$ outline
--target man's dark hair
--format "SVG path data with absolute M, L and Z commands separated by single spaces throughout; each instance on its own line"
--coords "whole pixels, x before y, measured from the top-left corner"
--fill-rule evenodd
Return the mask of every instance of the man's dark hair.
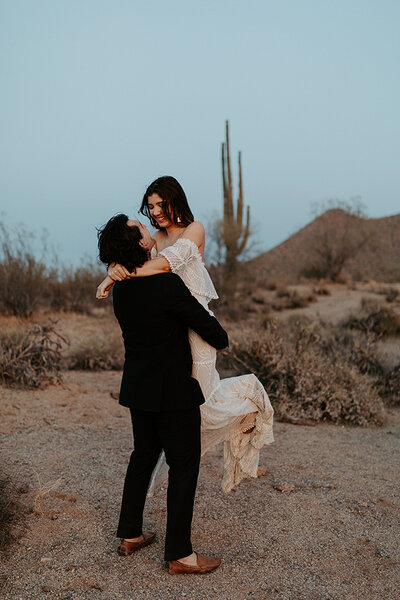
M 174 225 L 186 227 L 195 220 L 189 207 L 185 192 L 177 180 L 171 176 L 163 176 L 158 178 L 149 185 L 144 195 L 140 209 L 140 213 L 148 217 L 153 227 L 158 229 L 162 229 L 155 219 L 151 217 L 148 205 L 148 198 L 153 194 L 157 194 L 163 201 L 163 211 L 166 217 L 170 219 Z
M 108 221 L 102 228 L 98 229 L 98 237 L 99 259 L 108 266 L 113 262 L 121 264 L 131 272 L 142 266 L 149 258 L 149 251 L 138 244 L 142 238 L 142 234 L 137 226 L 127 226 L 128 216 L 124 214 L 117 214 Z

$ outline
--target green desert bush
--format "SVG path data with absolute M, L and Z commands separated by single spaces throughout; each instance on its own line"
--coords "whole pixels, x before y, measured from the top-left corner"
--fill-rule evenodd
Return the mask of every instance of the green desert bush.
M 260 326 L 239 331 L 225 355 L 228 360 L 239 372 L 252 371 L 261 380 L 269 395 L 278 419 L 291 422 L 320 421 L 358 425 L 365 425 L 369 423 L 382 424 L 385 417 L 385 407 L 372 379 L 367 375 L 363 375 L 338 343 L 331 331 L 326 331 L 319 325 L 302 320 L 294 323 L 278 323 L 274 321 L 264 321 L 264 332 L 260 332 Z
M 61 379 L 62 347 L 64 340 L 55 330 L 53 326 L 37 324 L 27 328 L 21 324 L 14 326 L 8 327 L 0 333 L 0 379 L 5 385 L 27 388 L 39 388 Z
M 83 370 L 100 371 L 121 370 L 124 362 L 124 354 L 121 336 L 116 334 L 104 333 L 94 335 L 82 340 L 77 347 L 70 352 L 66 359 L 67 368 L 70 370 Z

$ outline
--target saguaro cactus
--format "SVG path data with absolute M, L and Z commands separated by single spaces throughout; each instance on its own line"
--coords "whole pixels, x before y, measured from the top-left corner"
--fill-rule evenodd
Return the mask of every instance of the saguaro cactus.
M 222 166 L 224 209 L 222 223 L 222 231 L 223 241 L 225 248 L 225 281 L 228 288 L 235 284 L 238 258 L 244 251 L 249 238 L 250 228 L 250 207 L 247 205 L 245 225 L 243 222 L 243 193 L 241 159 L 241 152 L 238 153 L 238 167 L 239 171 L 238 196 L 235 210 L 233 196 L 233 187 L 231 169 L 229 138 L 229 124 L 226 120 L 226 142 L 222 144 Z

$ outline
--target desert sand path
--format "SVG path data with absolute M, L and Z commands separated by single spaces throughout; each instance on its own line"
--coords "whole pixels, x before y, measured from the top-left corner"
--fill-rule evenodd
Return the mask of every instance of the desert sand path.
M 132 599 L 161 600 L 184 598 L 230 600 L 248 599 L 263 600 L 397 600 L 400 596 L 400 537 L 398 483 L 400 479 L 400 411 L 390 411 L 387 425 L 380 428 L 355 428 L 325 425 L 311 427 L 276 423 L 276 443 L 262 451 L 260 479 L 243 482 L 235 492 L 225 496 L 220 489 L 220 448 L 203 458 L 194 517 L 193 544 L 201 553 L 219 554 L 223 566 L 213 574 L 202 576 L 170 576 L 165 569 L 162 557 L 165 522 L 165 491 L 148 501 L 145 523 L 158 532 L 157 542 L 134 556 L 122 558 L 116 554 L 115 531 L 124 474 L 131 447 L 131 435 L 128 414 L 109 394 L 118 390 L 120 373 L 65 373 L 65 384 L 42 391 L 14 391 L 2 389 L 0 404 L 1 415 L 2 457 L 17 486 L 26 489 L 19 497 L 26 506 L 32 507 L 40 486 L 44 492 L 41 515 L 28 514 L 26 531 L 2 566 L 3 589 L 0 593 L 3 600 L 76 599 Z

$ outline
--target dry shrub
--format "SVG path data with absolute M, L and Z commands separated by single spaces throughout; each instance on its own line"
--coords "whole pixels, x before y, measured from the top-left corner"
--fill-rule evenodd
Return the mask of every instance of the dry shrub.
M 330 292 L 328 288 L 322 286 L 318 286 L 313 288 L 313 292 L 314 294 L 323 296 L 324 295 L 330 295 Z
M 123 343 L 119 335 L 103 332 L 103 333 L 94 335 L 81 341 L 79 345 L 68 354 L 67 361 L 67 367 L 71 370 L 89 370 L 93 371 L 116 370 L 122 370 L 124 361 Z
M 243 368 L 256 374 L 266 388 L 274 407 L 278 419 L 291 422 L 314 421 L 325 421 L 358 425 L 365 425 L 369 423 L 380 424 L 384 421 L 385 412 L 382 400 L 368 375 L 362 375 L 355 365 L 351 363 L 331 332 L 326 332 L 315 324 L 297 321 L 294 325 L 266 321 L 264 334 L 260 334 L 260 327 L 241 332 L 238 339 L 231 344 L 231 349 L 226 352 L 239 372 L 243 372 Z
M 63 269 L 56 279 L 50 283 L 49 288 L 50 305 L 52 309 L 67 312 L 74 312 L 80 314 L 91 314 L 93 309 L 99 307 L 99 302 L 95 297 L 97 287 L 104 277 L 104 272 L 98 265 L 88 263 L 81 267 L 75 269 Z M 101 306 L 111 306 L 111 300 L 103 301 Z
M 397 288 L 391 287 L 387 289 L 385 295 L 385 300 L 389 303 L 391 303 L 397 301 L 399 298 L 399 291 Z
M 0 362 L 0 380 L 7 385 L 28 388 L 40 388 L 47 384 L 61 380 L 61 358 L 62 342 L 67 342 L 55 330 L 53 326 L 37 324 L 27 328 L 21 324 L 7 329 L 0 334 L 0 347 L 1 351 Z
M 0 223 L 0 277 L 2 288 L 0 299 L 0 312 L 22 318 L 27 318 L 35 314 L 40 307 L 84 314 L 90 314 L 93 308 L 100 305 L 95 298 L 96 288 L 104 277 L 104 270 L 96 263 L 84 260 L 82 266 L 75 269 L 71 268 L 60 267 L 54 252 L 49 253 L 44 240 L 37 249 L 37 236 L 20 225 L 17 231 L 13 232 Z M 50 256 L 55 266 L 50 269 L 44 261 L 37 258 L 38 253 L 46 258 Z M 110 301 L 103 302 L 102 306 L 112 305 Z
M 343 325 L 351 329 L 356 329 L 368 333 L 373 333 L 380 336 L 394 336 L 400 334 L 400 318 L 392 309 L 382 308 L 365 316 L 356 317 L 352 317 L 345 321 Z
M 286 288 L 280 288 L 276 293 L 277 300 L 272 304 L 272 308 L 277 311 L 288 309 L 303 308 L 307 306 L 315 300 L 315 296 L 312 292 L 304 294 L 299 294 L 298 290 L 290 290 Z
M 383 303 L 373 297 L 367 296 L 362 296 L 360 303 L 360 316 L 366 316 L 373 312 L 377 312 L 383 308 Z
M 35 242 L 35 236 L 21 226 L 17 232 L 13 233 L 7 230 L 4 224 L 0 223 L 0 274 L 1 286 L 0 309 L 3 314 L 13 315 L 23 318 L 31 316 L 37 309 L 44 294 L 49 273 L 44 263 L 36 259 L 32 252 Z
M 382 390 L 381 394 L 387 402 L 389 404 L 397 406 L 400 406 L 400 365 L 398 365 L 385 374 L 382 379 L 382 383 L 385 384 L 381 386 Z
M 281 285 L 279 285 L 276 289 L 276 296 L 277 298 L 288 297 L 290 296 L 290 292 L 287 286 L 283 284 Z
M 253 303 L 261 305 L 265 305 L 266 303 L 265 299 L 260 296 L 252 296 L 251 299 Z
M 340 336 L 339 342 L 350 362 L 357 367 L 361 374 L 368 375 L 377 391 L 386 404 L 393 405 L 400 405 L 400 364 L 390 369 L 377 357 L 377 344 L 379 337 L 370 332 L 367 336 L 359 332 L 348 334 L 344 331 Z
M 10 476 L 4 472 L 1 472 L 0 477 L 0 552 L 6 552 L 11 544 L 17 539 L 18 535 L 17 527 L 23 525 L 26 516 L 27 510 L 21 503 L 19 497 L 19 493 L 12 481 Z
M 389 303 L 396 302 L 399 298 L 400 293 L 398 289 L 394 287 L 382 286 L 374 290 L 373 291 L 378 294 L 385 296 L 385 300 Z

